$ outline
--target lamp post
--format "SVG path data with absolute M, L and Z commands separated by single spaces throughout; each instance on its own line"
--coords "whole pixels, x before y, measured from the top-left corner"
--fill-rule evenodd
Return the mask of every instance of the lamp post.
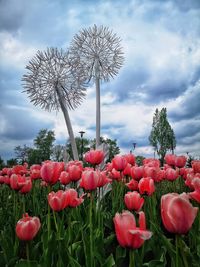
M 135 150 L 136 146 L 137 143 L 135 142 L 133 142 L 133 150 Z
M 79 132 L 81 136 L 81 160 L 83 160 L 83 134 L 86 132 L 82 131 L 79 131 Z

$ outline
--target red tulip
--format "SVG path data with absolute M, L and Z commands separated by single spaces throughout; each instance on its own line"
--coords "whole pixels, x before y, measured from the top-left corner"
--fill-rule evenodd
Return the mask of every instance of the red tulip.
M 108 178 L 105 171 L 101 171 L 103 172 L 100 172 L 99 181 L 98 182 L 98 186 L 99 188 L 102 187 L 107 184 L 111 182 L 112 182 L 112 180 Z
M 113 218 L 114 223 L 116 236 L 120 246 L 129 248 L 136 249 L 142 246 L 145 240 L 150 239 L 152 235 L 151 231 L 146 230 L 146 225 L 145 216 L 144 212 L 139 212 L 139 227 L 136 226 L 136 223 L 134 215 L 128 211 L 123 211 L 121 214 L 117 213 L 115 215 L 114 220 Z
M 131 176 L 131 164 L 128 163 L 123 171 L 123 175 L 127 176 Z
M 122 176 L 120 171 L 117 171 L 114 167 L 110 173 L 110 178 L 113 180 L 117 180 L 118 181 L 122 180 Z
M 126 167 L 128 163 L 125 157 L 124 157 L 120 155 L 116 155 L 112 160 L 113 168 L 114 168 L 118 171 L 123 171 Z
M 157 182 L 159 182 L 165 179 L 166 175 L 165 174 L 165 170 L 163 170 L 159 169 L 157 172 L 155 178 L 154 176 L 154 181 Z
M 70 165 L 72 166 L 68 166 L 67 170 L 69 174 L 69 179 L 72 181 L 77 181 L 81 179 L 82 171 L 82 167 L 81 167 L 77 165 Z
M 176 156 L 175 159 L 175 166 L 179 168 L 183 168 L 185 165 L 187 160 L 185 156 Z
M 194 171 L 194 173 L 200 173 L 200 160 L 193 160 L 192 163 L 192 167 Z
M 133 191 L 138 190 L 138 181 L 137 181 L 133 179 L 130 179 L 132 180 L 128 183 L 126 183 L 126 185 L 129 189 Z
M 73 207 L 79 206 L 84 200 L 82 195 L 79 199 L 78 196 L 78 194 L 76 190 L 74 189 L 68 189 L 66 192 L 65 190 L 67 202 L 67 206 L 71 207 L 75 208 Z
M 20 175 L 14 174 L 12 174 L 10 178 L 10 186 L 13 190 L 17 190 L 21 189 L 22 185 L 19 185 L 19 182 L 22 182 L 26 179 Z
M 99 172 L 92 170 L 86 170 L 82 172 L 82 177 L 80 181 L 80 187 L 84 188 L 86 190 L 95 190 L 99 185 L 101 177 L 100 176 L 100 172 Z
M 32 180 L 39 179 L 40 177 L 41 179 L 40 174 L 41 165 L 37 164 L 35 164 L 31 166 L 30 169 L 30 176 Z
M 125 204 L 128 209 L 131 210 L 139 211 L 142 207 L 144 203 L 144 198 L 142 198 L 138 192 L 134 191 L 135 192 L 129 192 L 125 194 L 124 199 Z
M 135 166 L 136 167 L 132 167 L 131 170 L 131 177 L 136 180 L 140 180 L 143 176 L 144 172 L 144 167 L 142 166 L 139 167 Z
M 125 155 L 124 156 L 128 163 L 132 165 L 132 166 L 135 165 L 135 160 L 136 162 L 135 156 L 131 153 Z
M 169 165 L 172 166 L 175 166 L 175 162 L 176 156 L 173 154 L 166 154 L 164 160 L 165 158 L 165 162 Z
M 12 168 L 6 168 L 6 167 L 2 169 L 2 173 L 0 174 L 5 175 L 6 175 L 10 176 L 12 173 Z
M 154 180 L 152 178 L 148 177 L 144 178 L 142 178 L 139 182 L 138 186 L 140 194 L 144 194 L 151 195 L 154 193 L 155 189 Z
M 48 194 L 48 202 L 51 208 L 55 211 L 60 211 L 67 207 L 68 202 L 68 198 L 66 192 L 67 191 L 60 190 L 56 192 L 53 191 Z
M 178 170 L 173 169 L 171 168 L 167 168 L 165 172 L 165 178 L 169 181 L 173 181 L 177 179 L 179 175 Z
M 70 183 L 71 182 L 70 177 L 68 172 L 64 171 L 62 171 L 60 175 L 59 180 L 61 184 L 66 185 Z
M 103 151 L 101 150 L 95 150 L 91 149 L 91 150 L 85 153 L 84 158 L 85 161 L 93 165 L 97 165 L 99 164 L 103 161 L 104 157 L 105 156 Z
M 16 227 L 16 234 L 19 239 L 24 241 L 28 241 L 33 239 L 35 237 L 39 230 L 41 226 L 40 221 L 38 217 L 30 217 L 27 213 L 23 215 L 23 218 L 18 221 Z
M 60 175 L 63 170 L 63 166 L 64 167 L 62 162 L 55 162 L 47 161 L 49 162 L 44 162 L 41 168 L 40 172 L 42 180 L 49 184 L 55 184 L 58 180 Z
M 17 166 L 13 166 L 12 171 L 13 174 L 18 174 L 22 175 L 27 173 L 27 170 L 25 166 L 19 165 L 15 165 Z
M 26 177 L 25 182 L 24 181 L 22 188 L 18 191 L 22 194 L 25 194 L 31 191 L 32 187 L 32 181 L 30 177 Z
M 147 158 L 143 160 L 143 165 L 145 166 L 159 168 L 160 166 L 160 161 L 157 159 L 151 158 Z
M 176 193 L 168 193 L 170 194 L 163 195 L 161 198 L 161 213 L 162 221 L 165 227 L 169 232 L 179 234 L 186 234 L 192 226 L 193 223 L 198 211 L 198 207 L 193 207 L 191 203 L 189 201 L 189 196 L 185 193 L 180 194 L 180 195 Z
M 191 185 L 194 190 L 193 192 L 187 194 L 190 196 L 190 197 L 199 203 L 200 203 L 200 174 L 197 173 L 194 177 L 191 182 Z

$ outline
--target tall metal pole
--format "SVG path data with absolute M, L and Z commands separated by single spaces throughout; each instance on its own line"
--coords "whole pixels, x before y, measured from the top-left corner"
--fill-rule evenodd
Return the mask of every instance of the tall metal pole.
M 81 137 L 81 160 L 83 160 L 83 134 L 86 132 L 83 131 L 78 132 L 80 133 Z
M 100 108 L 100 78 L 99 65 L 98 58 L 96 58 L 95 63 L 95 77 L 96 93 L 96 147 L 97 149 L 100 144 L 100 125 L 101 121 Z

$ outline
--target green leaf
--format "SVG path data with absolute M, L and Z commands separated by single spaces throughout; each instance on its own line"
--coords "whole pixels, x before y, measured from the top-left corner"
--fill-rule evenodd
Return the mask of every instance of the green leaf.
M 69 266 L 72 267 L 82 267 L 73 257 L 69 256 Z
M 40 265 L 37 265 L 39 264 L 35 261 L 21 260 L 14 266 L 17 267 L 40 267 Z
M 113 255 L 111 254 L 106 260 L 104 264 L 103 263 L 102 267 L 110 267 L 115 266 L 115 261 Z

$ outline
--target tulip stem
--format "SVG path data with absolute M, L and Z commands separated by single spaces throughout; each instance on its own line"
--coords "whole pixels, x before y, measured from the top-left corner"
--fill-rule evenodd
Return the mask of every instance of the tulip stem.
M 58 234 L 58 225 L 57 224 L 55 211 L 53 211 L 53 215 L 55 226 L 57 232 Z
M 90 267 L 93 267 L 93 227 L 92 216 L 93 200 L 93 195 L 91 191 L 90 198 L 90 207 L 89 216 L 90 232 Z
M 129 251 L 129 267 L 134 267 L 135 265 L 134 255 L 134 251 L 135 250 L 131 249 Z
M 30 262 L 29 249 L 29 244 L 30 243 L 26 242 L 26 255 L 28 263 L 28 266 L 30 267 Z
M 179 236 L 177 233 L 175 237 L 176 251 L 176 267 L 181 267 L 181 265 L 179 265 Z

